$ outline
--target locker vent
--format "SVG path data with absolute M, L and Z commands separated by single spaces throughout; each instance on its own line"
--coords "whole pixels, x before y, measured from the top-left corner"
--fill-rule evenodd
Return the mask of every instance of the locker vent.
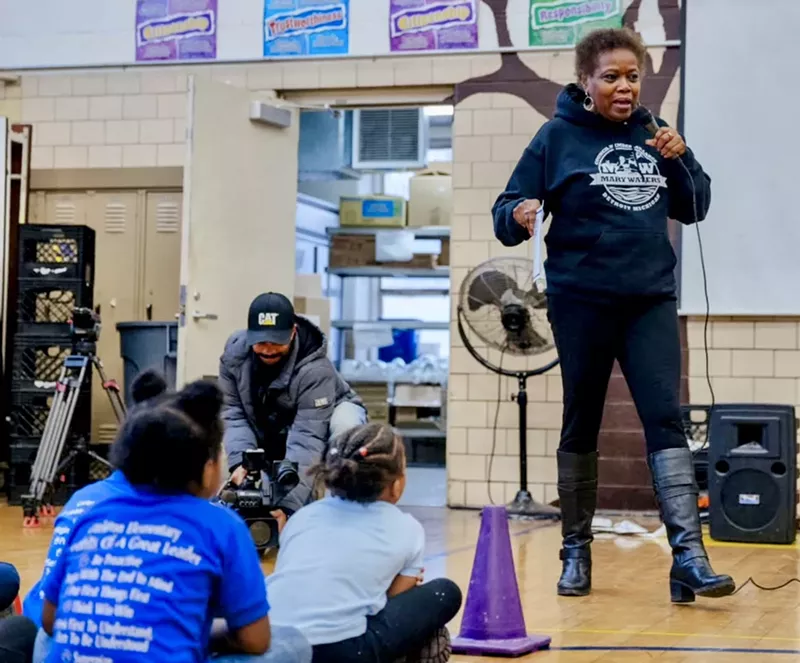
M 116 439 L 118 431 L 118 426 L 115 424 L 100 424 L 98 428 L 98 442 L 103 443 L 112 443 Z
M 55 206 L 55 224 L 74 224 L 76 221 L 76 205 L 72 202 L 64 201 L 62 202 L 57 202 Z
M 392 108 L 390 109 L 360 109 L 354 111 L 353 152 L 353 167 L 365 169 L 388 169 L 421 168 L 425 166 L 426 144 L 426 125 L 423 110 L 419 108 Z
M 123 203 L 108 203 L 105 208 L 105 215 L 104 224 L 105 232 L 109 234 L 121 234 L 126 232 L 126 218 L 127 206 Z
M 179 232 L 179 208 L 178 204 L 171 202 L 162 202 L 157 205 L 156 214 L 156 233 L 169 233 L 173 234 Z

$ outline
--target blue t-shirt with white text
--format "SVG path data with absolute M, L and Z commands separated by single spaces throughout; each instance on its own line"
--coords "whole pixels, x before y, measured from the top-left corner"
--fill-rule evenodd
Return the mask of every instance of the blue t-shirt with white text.
M 48 661 L 104 660 L 110 663 L 123 663 L 146 660 L 176 663 L 207 661 L 212 618 L 223 617 L 234 632 L 268 615 L 269 608 L 258 556 L 248 529 L 240 517 L 228 508 L 188 495 L 163 495 L 132 485 L 128 494 L 111 498 L 96 506 L 75 525 L 63 554 L 43 585 L 46 598 L 57 606 L 52 650 Z
M 121 472 L 117 470 L 106 479 L 102 481 L 88 485 L 74 493 L 59 513 L 54 522 L 54 529 L 45 563 L 42 577 L 31 589 L 23 601 L 23 614 L 34 622 L 37 627 L 41 627 L 41 618 L 44 595 L 42 591 L 42 586 L 45 580 L 55 566 L 73 526 L 81 516 L 97 504 L 114 495 L 125 492 L 129 485 Z

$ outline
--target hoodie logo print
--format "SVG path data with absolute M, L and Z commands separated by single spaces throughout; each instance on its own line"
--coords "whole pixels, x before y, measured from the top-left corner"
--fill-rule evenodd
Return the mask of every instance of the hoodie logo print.
M 594 162 L 599 172 L 591 175 L 591 186 L 603 186 L 605 190 L 603 194 L 604 199 L 616 207 L 629 211 L 642 211 L 652 208 L 660 199 L 659 189 L 668 187 L 666 178 L 660 174 L 656 158 L 641 147 L 623 143 L 616 143 L 601 150 Z

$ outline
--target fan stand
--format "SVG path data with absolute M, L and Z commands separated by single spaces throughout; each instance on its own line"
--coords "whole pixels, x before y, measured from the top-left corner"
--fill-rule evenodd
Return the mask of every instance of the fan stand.
M 457 311 L 458 332 L 466 349 L 481 365 L 494 372 L 509 377 L 516 378 L 518 385 L 518 393 L 511 398 L 516 401 L 518 406 L 519 436 L 520 447 L 519 452 L 520 487 L 513 501 L 507 505 L 507 513 L 511 516 L 527 519 L 544 520 L 558 520 L 562 516 L 559 508 L 537 502 L 533 497 L 528 489 L 527 468 L 527 407 L 528 403 L 527 388 L 527 379 L 542 374 L 550 370 L 560 362 L 557 358 L 539 369 L 523 371 L 511 371 L 495 366 L 478 354 L 469 341 L 464 330 L 461 317 L 463 313 L 460 306 Z
M 527 390 L 527 382 L 530 372 L 518 372 L 514 374 L 518 382 L 519 392 L 511 398 L 517 402 L 519 415 L 519 442 L 520 488 L 514 499 L 506 508 L 509 515 L 525 518 L 538 519 L 560 519 L 560 510 L 552 506 L 540 503 L 534 500 L 528 488 L 527 473 L 527 407 L 528 403 Z

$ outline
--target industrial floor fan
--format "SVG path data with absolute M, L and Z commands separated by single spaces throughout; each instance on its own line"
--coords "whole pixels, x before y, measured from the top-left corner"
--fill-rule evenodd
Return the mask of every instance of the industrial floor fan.
M 520 487 L 515 499 L 506 509 L 510 515 L 535 519 L 560 519 L 560 509 L 534 501 L 527 484 L 527 380 L 550 370 L 558 364 L 558 358 L 547 360 L 546 355 L 555 351 L 553 336 L 547 316 L 544 288 L 537 276 L 536 260 L 521 258 L 495 258 L 482 263 L 470 271 L 461 285 L 457 310 L 458 331 L 466 349 L 479 363 L 494 373 L 516 379 L 519 391 L 515 396 L 519 413 L 519 453 Z M 516 370 L 501 367 L 505 356 L 538 357 L 543 360 L 541 366 L 532 369 Z M 496 366 L 478 352 L 469 339 L 465 327 L 478 337 L 486 347 L 501 352 L 500 366 Z

